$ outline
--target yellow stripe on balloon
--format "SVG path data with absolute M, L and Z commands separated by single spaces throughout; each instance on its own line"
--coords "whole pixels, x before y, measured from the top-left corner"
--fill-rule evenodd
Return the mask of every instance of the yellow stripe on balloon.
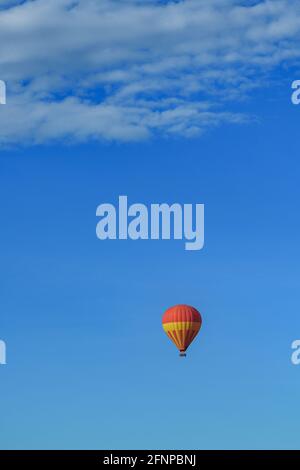
M 199 322 L 170 322 L 168 323 L 163 323 L 163 328 L 165 332 L 193 330 L 191 331 L 199 331 L 200 327 L 201 326 Z

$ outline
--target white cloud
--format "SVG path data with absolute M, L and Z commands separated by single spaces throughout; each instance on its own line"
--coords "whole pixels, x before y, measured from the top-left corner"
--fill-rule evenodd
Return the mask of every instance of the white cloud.
M 248 118 L 230 110 L 231 103 L 241 99 L 254 87 L 259 85 L 261 77 L 283 63 L 293 64 L 300 57 L 300 2 L 296 0 L 268 0 L 259 2 L 236 0 L 189 0 L 162 2 L 147 0 L 60 0 L 0 1 L 0 78 L 8 82 L 8 105 L 0 107 L 0 144 L 7 145 L 17 143 L 40 143 L 58 139 L 72 141 L 90 139 L 103 139 L 127 141 L 149 138 L 152 134 L 193 136 L 201 134 L 207 128 L 226 122 L 243 122 Z

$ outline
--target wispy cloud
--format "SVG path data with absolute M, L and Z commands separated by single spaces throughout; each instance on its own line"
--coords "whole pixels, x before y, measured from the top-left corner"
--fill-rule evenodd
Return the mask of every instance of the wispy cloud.
M 248 118 L 231 110 L 231 104 L 245 96 L 251 89 L 259 84 L 261 77 L 283 63 L 294 63 L 300 57 L 300 2 L 296 0 L 245 1 L 239 0 L 187 0 L 166 2 L 150 0 L 60 0 L 0 1 L 0 78 L 7 81 L 9 93 L 8 104 L 0 109 L 0 144 L 29 143 L 40 143 L 58 139 L 73 141 L 91 139 L 109 139 L 125 141 L 144 139 L 154 134 L 192 136 L 199 135 L 206 129 L 224 122 L 242 122 Z

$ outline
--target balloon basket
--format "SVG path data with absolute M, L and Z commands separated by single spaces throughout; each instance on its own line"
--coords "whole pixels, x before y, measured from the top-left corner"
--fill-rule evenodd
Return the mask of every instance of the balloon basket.
M 186 352 L 184 351 L 180 351 L 180 355 L 178 356 L 182 357 L 186 357 Z

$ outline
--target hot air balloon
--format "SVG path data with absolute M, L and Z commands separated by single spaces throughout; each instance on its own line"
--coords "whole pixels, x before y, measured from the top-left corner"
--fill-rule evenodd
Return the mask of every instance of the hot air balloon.
M 200 313 L 193 307 L 181 304 L 183 305 L 177 305 L 170 308 L 164 313 L 162 320 L 163 329 L 179 350 L 181 357 L 185 357 L 187 349 L 197 335 L 202 325 L 202 319 Z

